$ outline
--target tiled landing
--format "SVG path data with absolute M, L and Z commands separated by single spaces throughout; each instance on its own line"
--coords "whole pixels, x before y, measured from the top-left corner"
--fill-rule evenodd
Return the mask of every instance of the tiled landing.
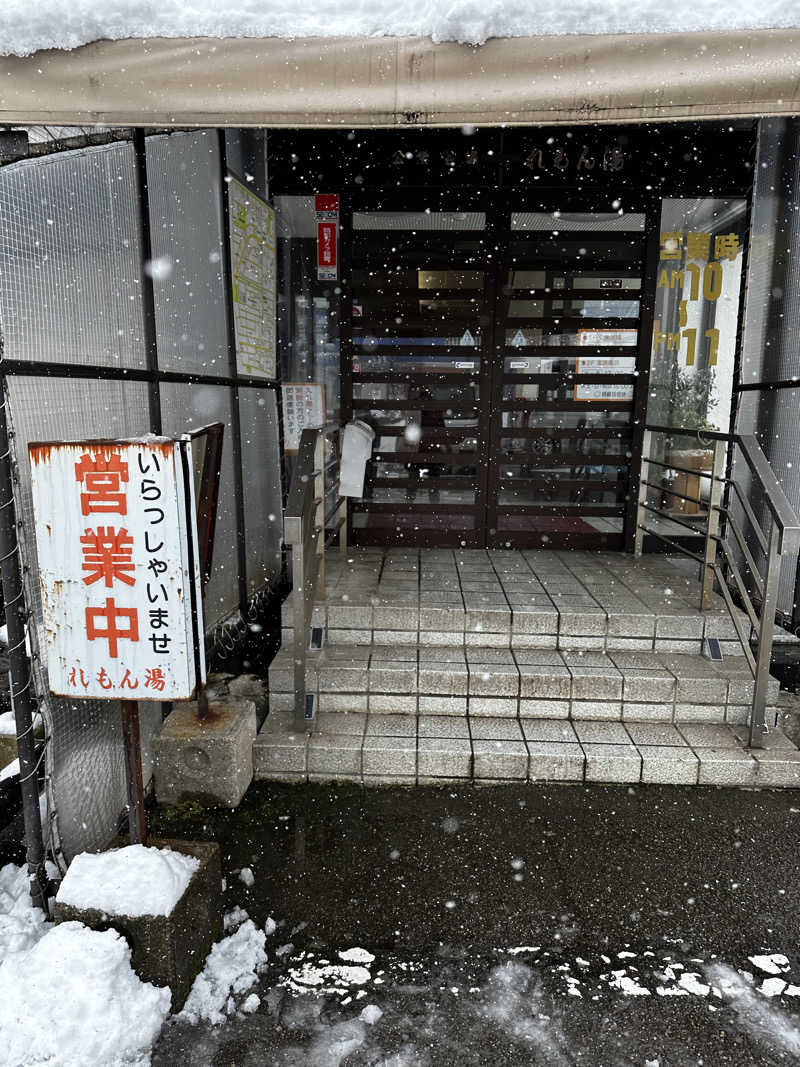
M 459 644 L 469 647 L 508 647 L 533 649 L 700 652 L 705 636 L 718 637 L 727 656 L 742 654 L 735 630 L 721 597 L 716 596 L 710 612 L 697 611 L 699 588 L 696 565 L 661 555 L 648 555 L 638 561 L 626 554 L 534 550 L 354 549 L 342 556 L 333 551 L 327 556 L 326 599 L 316 606 L 315 625 L 326 627 L 328 644 L 419 644 L 437 647 Z M 284 645 L 291 639 L 291 616 L 288 602 L 284 610 Z
M 776 787 L 800 787 L 800 752 L 777 728 L 767 733 L 764 750 L 747 750 L 747 729 L 723 724 L 584 722 L 528 718 L 507 719 L 425 715 L 388 715 L 353 712 L 323 714 L 318 732 L 310 736 L 292 732 L 289 712 L 271 712 L 253 746 L 255 778 L 294 781 L 350 780 L 369 785 L 392 784 L 437 784 L 473 782 L 546 781 Z

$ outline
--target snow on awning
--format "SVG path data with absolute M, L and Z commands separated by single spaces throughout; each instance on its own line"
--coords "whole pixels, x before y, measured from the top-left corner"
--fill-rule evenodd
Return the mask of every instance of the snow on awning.
M 800 29 L 773 30 L 645 35 L 496 38 L 478 47 L 415 38 L 234 38 L 140 39 L 101 41 L 70 51 L 41 51 L 27 57 L 0 56 L 0 124 L 208 126 L 382 126 L 488 124 L 543 124 L 724 118 L 800 114 Z

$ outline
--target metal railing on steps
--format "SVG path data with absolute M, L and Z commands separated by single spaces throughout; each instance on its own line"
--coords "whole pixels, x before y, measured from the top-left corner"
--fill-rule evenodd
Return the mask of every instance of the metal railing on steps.
M 294 703 L 294 729 L 313 732 L 317 719 L 316 693 L 308 692 L 306 662 L 311 639 L 314 601 L 325 596 L 325 550 L 336 539 L 341 552 L 347 549 L 347 498 L 338 496 L 342 427 L 337 423 L 330 423 L 318 429 L 304 429 L 301 436 L 284 516 L 284 541 L 292 550 L 292 590 L 290 598 L 293 625 Z
M 763 748 L 767 692 L 777 610 L 777 598 L 782 559 L 789 553 L 796 554 L 800 543 L 800 522 L 755 436 L 648 424 L 644 430 L 641 475 L 638 499 L 635 556 L 641 556 L 645 536 L 652 536 L 669 548 L 693 559 L 700 567 L 700 611 L 707 611 L 711 607 L 715 581 L 729 612 L 754 680 L 749 729 L 750 747 Z M 666 451 L 659 460 L 654 453 L 655 439 L 694 439 L 702 450 L 711 453 L 709 465 L 689 468 L 675 463 Z M 734 470 L 735 464 L 726 462 L 731 448 L 731 460 L 743 459 L 763 504 L 768 524 L 766 530 L 759 520 L 747 490 L 736 477 L 726 475 L 726 469 Z M 702 540 L 703 552 L 695 552 L 665 534 L 670 524 L 688 529 Z M 683 500 L 701 509 L 692 519 L 649 499 L 653 492 L 673 500 Z M 708 484 L 707 494 L 698 489 L 692 494 L 665 483 L 667 471 L 684 476 L 684 486 Z M 648 515 L 658 516 L 665 523 L 660 531 L 647 525 Z M 737 596 L 747 618 L 745 626 L 733 598 Z M 650 468 L 665 472 L 658 483 Z M 742 522 L 732 505 L 734 497 L 741 512 Z M 755 652 L 751 647 L 751 635 L 755 637 Z

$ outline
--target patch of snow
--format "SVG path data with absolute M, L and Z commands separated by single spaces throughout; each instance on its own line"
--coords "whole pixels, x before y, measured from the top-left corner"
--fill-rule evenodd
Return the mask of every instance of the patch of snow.
M 789 960 L 784 954 L 777 953 L 747 957 L 749 961 L 759 969 L 768 974 L 773 975 L 778 975 L 785 972 L 789 969 Z
M 265 968 L 268 959 L 264 948 L 266 936 L 249 918 L 233 933 L 214 945 L 207 959 L 202 973 L 196 978 L 183 1009 L 178 1018 L 196 1025 L 200 1020 L 206 1020 L 217 1026 L 236 1010 L 235 997 L 247 992 L 256 983 L 258 973 Z
M 0 735 L 5 736 L 16 736 L 16 723 L 14 711 L 0 712 Z M 35 730 L 41 727 L 41 717 L 37 712 L 33 717 L 33 724 Z
M 635 977 L 630 976 L 623 970 L 612 971 L 609 981 L 610 986 L 628 996 L 651 996 L 650 990 L 640 984 Z
M 775 1011 L 768 1002 L 758 995 L 744 978 L 730 967 L 717 963 L 706 967 L 706 976 L 715 987 L 720 989 L 736 1013 L 740 1024 L 752 1037 L 786 1053 L 790 1062 L 798 1062 L 800 1058 L 800 1032 L 783 1013 Z
M 314 993 L 320 996 L 330 994 L 345 994 L 354 986 L 363 986 L 370 982 L 372 976 L 367 967 L 355 965 L 341 965 L 316 963 L 311 960 L 306 960 L 297 967 L 290 968 L 284 982 L 297 992 Z M 376 983 L 380 985 L 380 979 L 376 979 Z
M 678 980 L 678 985 L 692 995 L 701 996 L 706 996 L 710 991 L 710 986 L 700 981 L 700 977 L 697 973 L 689 972 L 685 972 Z
M 352 1019 L 337 1023 L 317 1034 L 310 1048 L 307 1062 L 315 1067 L 340 1067 L 342 1061 L 364 1044 L 366 1033 L 365 1025 L 359 1020 Z
M 364 1007 L 361 1012 L 359 1018 L 369 1025 L 374 1025 L 383 1017 L 383 1011 L 376 1005 L 371 1004 Z
M 15 759 L 0 770 L 0 782 L 1 782 L 17 775 L 20 773 L 20 768 L 19 759 Z
M 240 1010 L 244 1013 L 249 1014 L 255 1012 L 260 1005 L 261 1001 L 259 995 L 252 993 L 246 997 L 246 998 L 242 1004 Z
M 781 995 L 786 988 L 787 984 L 783 979 L 776 977 L 764 979 L 758 991 L 763 995 L 769 998 Z
M 61 1067 L 85 1067 L 89 1064 L 117 1067 L 146 1067 L 150 1062 L 150 1050 L 169 1011 L 171 991 L 141 982 L 130 967 L 131 950 L 125 939 L 113 930 L 98 932 L 72 921 L 52 927 L 28 949 L 10 954 L 0 965 L 0 1031 L 4 1036 L 0 1049 L 0 1067 L 32 1067 L 46 1064 Z
M 337 954 L 340 959 L 347 963 L 354 963 L 369 964 L 375 961 L 375 956 L 363 948 L 354 947 L 350 949 L 338 952 Z
M 240 870 L 239 874 L 239 878 L 247 888 L 251 888 L 255 881 L 255 877 L 251 868 L 245 867 Z
M 28 951 L 46 934 L 50 927 L 42 911 L 33 907 L 30 897 L 27 868 L 9 864 L 0 869 L 0 964 L 14 954 Z
M 300 5 L 291 0 L 234 0 L 222 6 L 215 0 L 106 0 L 101 4 L 93 0 L 4 0 L 2 19 L 2 51 L 23 56 L 42 48 L 71 49 L 94 40 L 163 37 L 279 37 L 283 38 L 409 36 L 479 45 L 493 37 L 518 37 L 531 35 L 673 33 L 678 26 L 683 32 L 786 27 L 798 25 L 797 7 L 793 0 L 763 0 L 759 4 L 738 0 L 720 6 L 715 0 L 676 0 L 669 6 L 658 0 L 640 0 L 634 5 L 612 0 L 599 5 L 593 0 L 574 0 L 568 5 L 552 0 L 453 0 L 444 5 L 434 0 L 408 0 L 400 5 L 391 0 L 318 0 L 314 5 Z
M 74 858 L 59 888 L 56 901 L 80 908 L 93 908 L 111 915 L 169 915 L 184 893 L 193 874 L 200 866 L 200 860 L 178 852 L 136 844 L 98 854 L 82 853 Z

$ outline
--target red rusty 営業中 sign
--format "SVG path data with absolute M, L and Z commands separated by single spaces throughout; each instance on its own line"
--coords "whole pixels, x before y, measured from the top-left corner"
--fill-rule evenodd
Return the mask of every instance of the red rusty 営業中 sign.
M 50 689 L 55 695 L 107 699 L 188 699 L 195 693 L 196 675 L 192 585 L 198 579 L 188 540 L 194 536 L 187 519 L 186 488 L 180 451 L 188 445 L 161 437 L 138 441 L 93 441 L 30 446 L 32 488 L 43 612 L 44 642 Z

